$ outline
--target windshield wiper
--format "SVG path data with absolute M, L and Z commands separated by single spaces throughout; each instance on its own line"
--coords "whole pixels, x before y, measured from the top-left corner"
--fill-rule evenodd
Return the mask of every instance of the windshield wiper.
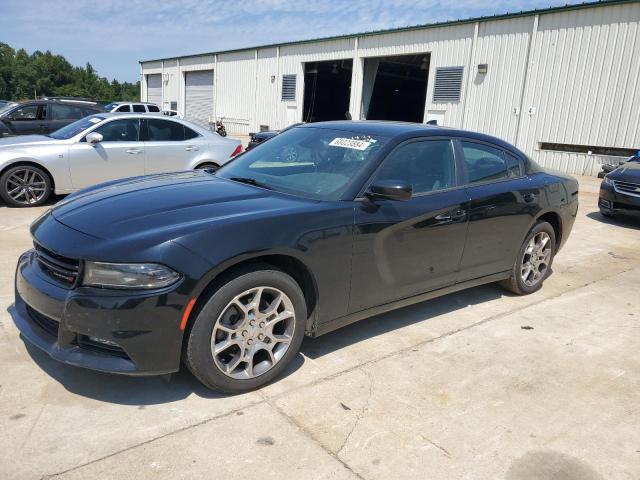
M 273 189 L 269 186 L 253 178 L 247 177 L 229 177 L 230 180 L 255 186 L 257 187 L 264 188 L 269 190 Z

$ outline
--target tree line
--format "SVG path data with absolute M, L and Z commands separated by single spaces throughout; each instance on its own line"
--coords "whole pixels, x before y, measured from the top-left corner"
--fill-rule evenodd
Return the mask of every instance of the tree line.
M 48 51 L 44 52 L 36 51 L 29 55 L 24 49 L 15 50 L 7 44 L 0 42 L 0 99 L 16 101 L 45 96 L 62 96 L 85 97 L 103 101 L 132 101 L 139 100 L 140 82 L 132 83 L 125 82 L 121 83 L 114 79 L 110 82 L 104 77 L 100 77 L 89 62 L 83 67 L 72 66 L 62 55 L 55 55 Z

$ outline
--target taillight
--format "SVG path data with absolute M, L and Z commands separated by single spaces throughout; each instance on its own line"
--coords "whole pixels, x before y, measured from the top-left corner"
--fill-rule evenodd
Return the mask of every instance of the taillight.
M 238 145 L 236 149 L 233 152 L 230 157 L 231 158 L 232 158 L 239 154 L 243 152 L 243 148 L 242 145 Z

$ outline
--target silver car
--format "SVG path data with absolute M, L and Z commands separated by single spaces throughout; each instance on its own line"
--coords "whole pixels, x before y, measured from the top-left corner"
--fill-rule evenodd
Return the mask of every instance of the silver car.
M 42 205 L 51 193 L 66 194 L 99 183 L 122 178 L 156 173 L 197 169 L 214 170 L 242 151 L 241 141 L 224 138 L 197 125 L 181 119 L 151 114 L 137 114 L 105 113 L 86 117 L 48 135 L 34 135 L 0 140 L 0 195 L 8 205 L 19 207 Z

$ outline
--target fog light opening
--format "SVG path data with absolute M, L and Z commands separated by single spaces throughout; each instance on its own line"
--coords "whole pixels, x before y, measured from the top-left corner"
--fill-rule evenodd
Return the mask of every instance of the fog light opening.
M 118 344 L 112 341 L 107 340 L 96 337 L 91 336 L 87 336 L 88 339 L 93 342 L 96 343 L 102 344 L 111 347 L 115 347 L 120 348 Z

